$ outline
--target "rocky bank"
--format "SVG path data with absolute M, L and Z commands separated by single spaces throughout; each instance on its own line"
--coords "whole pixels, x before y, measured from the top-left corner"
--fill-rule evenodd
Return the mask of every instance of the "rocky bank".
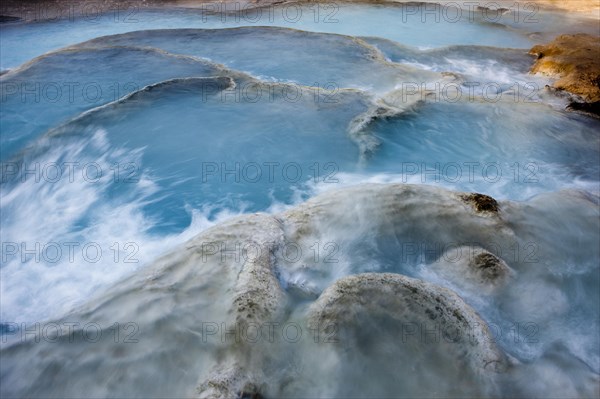
M 536 45 L 529 52 L 538 58 L 531 69 L 531 73 L 540 73 L 557 79 L 553 85 L 555 89 L 568 92 L 577 96 L 570 105 L 572 109 L 585 111 L 600 115 L 600 36 L 593 36 L 586 34 L 575 34 L 571 35 L 560 35 L 553 41 L 545 45 Z

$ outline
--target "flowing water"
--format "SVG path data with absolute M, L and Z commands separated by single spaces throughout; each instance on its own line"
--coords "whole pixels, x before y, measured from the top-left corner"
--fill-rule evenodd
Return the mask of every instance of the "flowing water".
M 261 392 L 266 397 L 432 397 L 497 396 L 590 397 L 599 395 L 600 351 L 599 205 L 600 147 L 597 119 L 564 111 L 566 100 L 546 88 L 549 78 L 527 74 L 533 60 L 527 49 L 560 33 L 597 31 L 595 23 L 535 9 L 490 16 L 483 12 L 444 6 L 428 14 L 412 3 L 406 6 L 321 4 L 281 6 L 223 15 L 206 9 L 164 9 L 0 25 L 1 75 L 0 195 L 2 256 L 0 294 L 2 396 L 37 397 L 190 397 L 230 352 L 224 321 L 230 322 L 232 293 L 241 291 L 239 266 L 244 260 L 237 247 L 221 259 L 205 258 L 206 243 L 252 237 L 253 242 L 267 242 L 279 222 L 286 246 L 300 254 L 275 254 L 274 270 L 281 293 L 278 321 L 291 330 L 251 345 L 251 365 L 266 376 Z M 459 359 L 420 340 L 415 347 L 404 345 L 404 326 L 374 313 L 356 314 L 342 343 L 319 342 L 304 326 L 318 295 L 342 277 L 365 272 L 395 272 L 453 290 L 488 324 L 511 367 L 496 376 L 460 373 Z M 450 270 L 445 254 L 457 247 L 482 247 L 502 259 L 511 270 L 510 281 L 500 291 L 486 292 Z M 499 201 L 501 224 L 495 225 L 454 202 L 457 191 L 488 194 Z M 276 222 L 241 217 L 264 212 Z

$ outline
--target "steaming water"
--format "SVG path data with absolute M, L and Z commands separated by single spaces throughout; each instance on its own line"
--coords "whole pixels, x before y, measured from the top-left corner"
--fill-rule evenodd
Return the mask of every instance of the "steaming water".
M 476 378 L 457 384 L 452 364 L 442 368 L 431 360 L 405 358 L 392 327 L 361 324 L 357 351 L 340 367 L 330 346 L 324 351 L 306 333 L 299 342 L 283 341 L 262 350 L 282 354 L 268 370 L 272 382 L 264 394 L 275 397 L 463 396 L 468 395 L 569 397 L 598 395 L 600 365 L 598 211 L 600 161 L 597 119 L 563 111 L 566 101 L 545 89 L 548 79 L 527 74 L 532 61 L 527 48 L 572 29 L 573 19 L 538 10 L 535 24 L 505 13 L 497 22 L 478 13 L 455 20 L 424 18 L 410 6 L 351 5 L 328 9 L 324 5 L 267 9 L 243 15 L 210 14 L 202 10 L 159 10 L 48 22 L 2 24 L 0 67 L 12 69 L 0 78 L 2 265 L 0 320 L 2 327 L 2 395 L 54 397 L 106 396 L 179 397 L 192 395 L 222 351 L 222 345 L 202 338 L 201 322 L 223 320 L 234 282 L 218 265 L 200 265 L 186 278 L 160 270 L 160 265 L 182 253 L 187 240 L 236 215 L 257 212 L 277 214 L 318 195 L 333 195 L 322 209 L 340 216 L 323 222 L 298 242 L 304 250 L 301 262 L 277 261 L 281 284 L 291 295 L 286 321 L 302 323 L 308 306 L 322 290 L 345 275 L 370 271 L 402 273 L 453 289 L 489 323 L 503 331 L 496 340 L 516 365 L 493 382 Z M 360 195 L 337 190 L 362 183 L 405 183 L 487 194 L 499 200 L 510 235 L 499 232 L 487 243 L 476 225 L 443 223 L 445 212 L 430 207 L 428 194 L 422 194 L 423 208 L 409 208 L 391 235 L 382 235 L 380 211 L 359 201 Z M 426 248 L 475 241 L 502 257 L 517 275 L 502 295 L 482 295 L 431 267 L 442 253 Z M 92 343 L 78 335 L 75 342 L 23 339 L 23 327 L 54 320 L 60 322 L 99 323 L 105 338 Z M 129 323 L 137 344 L 116 338 L 110 326 Z M 336 255 L 334 265 L 314 258 L 314 243 L 323 253 Z M 171 281 L 155 290 L 140 289 L 153 279 Z M 406 258 L 406 243 L 426 245 Z M 593 31 L 593 23 L 577 21 L 578 31 Z

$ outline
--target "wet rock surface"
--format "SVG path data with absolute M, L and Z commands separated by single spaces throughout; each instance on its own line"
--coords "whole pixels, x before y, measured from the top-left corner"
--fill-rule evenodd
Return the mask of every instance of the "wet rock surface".
M 471 194 L 465 194 L 460 196 L 461 199 L 467 203 L 471 204 L 477 212 L 485 212 L 496 213 L 500 210 L 497 201 L 493 198 L 484 194 L 474 193 Z
M 464 246 L 450 249 L 445 253 L 435 262 L 429 267 L 439 276 L 464 290 L 477 294 L 478 293 L 491 294 L 504 287 L 515 273 L 507 264 L 504 260 L 483 248 Z
M 495 345 L 494 340 L 485 323 L 474 310 L 453 292 L 445 288 L 397 274 L 387 273 L 364 273 L 343 278 L 337 281 L 323 293 L 310 309 L 308 318 L 310 327 L 318 330 L 334 324 L 340 331 L 340 345 L 348 350 L 353 350 L 358 343 L 353 338 L 353 331 L 360 328 L 360 321 L 376 319 L 394 320 L 402 325 L 427 326 L 442 325 L 445 329 L 453 331 L 453 339 L 446 342 L 438 341 L 434 342 L 444 352 L 443 356 L 453 357 L 456 363 L 475 371 L 502 371 L 507 365 L 507 359 Z M 423 348 L 432 351 L 432 343 L 419 340 L 414 349 Z
M 569 92 L 580 97 L 580 101 L 574 101 L 571 105 L 572 110 L 581 110 L 598 115 L 600 99 L 600 36 L 582 34 L 564 35 L 558 36 L 555 40 L 545 45 L 537 45 L 528 52 L 538 58 L 531 69 L 531 73 L 540 73 L 557 79 L 553 86 L 557 89 Z
M 130 374 L 144 367 L 153 372 L 157 363 L 182 370 L 169 378 L 180 378 L 185 391 L 180 397 L 224 398 L 301 397 L 350 397 L 353 391 L 386 398 L 390 392 L 409 392 L 411 397 L 432 397 L 436 392 L 455 397 L 504 397 L 506 383 L 493 393 L 487 392 L 522 366 L 497 338 L 497 324 L 478 300 L 497 300 L 512 295 L 519 299 L 540 284 L 518 286 L 519 280 L 511 276 L 541 269 L 509 258 L 515 232 L 530 228 L 528 222 L 520 226 L 514 220 L 545 220 L 543 231 L 553 229 L 570 234 L 566 225 L 559 225 L 547 212 L 558 202 L 589 211 L 578 220 L 569 220 L 568 224 L 597 221 L 597 200 L 578 192 L 544 196 L 526 205 L 508 201 L 502 202 L 503 219 L 482 215 L 460 197 L 473 195 L 424 186 L 393 184 L 367 184 L 329 191 L 278 215 L 252 214 L 235 217 L 206 230 L 73 313 L 68 317 L 110 326 L 113 319 L 135 320 L 143 334 L 137 347 L 121 345 L 113 358 L 101 357 L 97 375 L 112 376 L 114 364 L 124 364 Z M 287 243 L 303 244 L 303 235 L 310 235 L 303 250 L 312 255 L 311 247 L 320 234 L 338 232 L 339 240 L 358 231 L 358 236 L 349 243 L 368 246 L 366 238 L 432 237 L 445 243 L 463 242 L 458 260 L 449 252 L 439 261 L 420 265 L 426 273 L 431 268 L 441 278 L 429 280 L 432 274 L 422 273 L 412 277 L 395 273 L 348 269 L 326 281 L 322 290 L 287 284 L 283 271 L 295 267 L 279 258 L 278 248 Z M 55 342 L 18 343 L 2 353 L 10 359 L 24 356 L 45 366 L 34 375 L 41 386 L 59 389 L 81 371 L 60 368 L 91 350 L 113 353 L 113 335 L 105 334 L 104 341 L 90 345 L 59 345 Z M 304 330 L 303 342 L 222 340 L 218 333 L 201 328 L 204 321 L 216 327 L 226 322 L 226 334 L 238 327 L 270 323 L 297 324 Z M 547 304 L 559 291 L 550 289 L 534 307 L 541 323 L 554 314 L 565 300 Z M 220 252 L 238 245 L 249 244 L 246 256 Z M 304 265 L 325 273 L 336 265 Z M 504 245 L 504 257 L 492 248 L 494 243 Z M 135 378 L 119 383 L 134 388 Z M 535 264 L 550 264 L 556 254 Z M 47 353 L 65 360 L 57 364 Z M 466 245 L 477 240 L 482 246 Z M 530 240 L 527 230 L 519 233 Z M 436 380 L 436 391 L 430 385 Z

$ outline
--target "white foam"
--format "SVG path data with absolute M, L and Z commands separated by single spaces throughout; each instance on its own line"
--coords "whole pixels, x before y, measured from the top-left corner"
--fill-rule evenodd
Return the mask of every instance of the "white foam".
M 88 138 L 73 141 L 63 146 L 52 149 L 34 161 L 41 165 L 76 160 L 82 165 L 94 162 L 104 172 L 102 178 L 94 182 L 86 180 L 82 173 L 74 172 L 72 182 L 66 174 L 57 183 L 32 177 L 9 188 L 4 186 L 0 195 L 2 216 L 2 241 L 4 246 L 14 243 L 20 247 L 15 255 L 4 255 L 0 291 L 2 299 L 0 318 L 3 322 L 29 322 L 52 318 L 62 315 L 94 293 L 150 262 L 166 251 L 185 241 L 221 220 L 234 216 L 234 212 L 224 211 L 209 219 L 213 209 L 188 209 L 192 223 L 180 233 L 165 236 L 151 233 L 154 221 L 143 213 L 142 208 L 159 188 L 147 174 L 142 173 L 138 182 L 130 183 L 126 201 L 110 200 L 109 191 L 114 183 L 114 176 L 109 172 L 114 163 L 126 159 L 141 165 L 142 150 L 128 151 L 111 147 L 104 130 L 97 130 Z M 32 250 L 36 253 L 28 255 L 24 252 Z M 97 255 L 96 248 L 101 248 L 101 254 Z M 90 153 L 100 154 L 96 159 Z

